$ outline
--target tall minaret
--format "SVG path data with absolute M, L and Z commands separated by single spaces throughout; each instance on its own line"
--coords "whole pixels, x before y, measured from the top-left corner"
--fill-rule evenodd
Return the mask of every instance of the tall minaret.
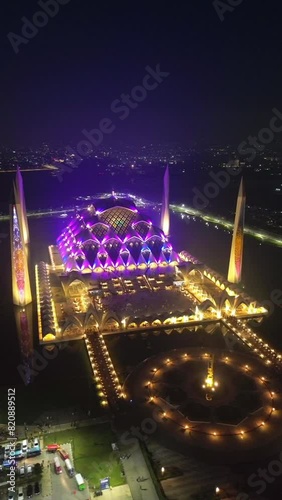
M 167 166 L 165 171 L 164 178 L 164 188 L 162 205 L 161 218 L 161 228 L 166 236 L 170 235 L 169 234 L 170 223 L 169 204 L 169 167 Z
M 229 264 L 228 277 L 228 281 L 232 283 L 239 283 L 241 280 L 243 253 L 244 222 L 245 216 L 245 207 L 246 199 L 243 178 L 241 180 L 237 201 L 235 218 L 233 234 L 231 251 Z
M 29 238 L 29 232 L 27 220 L 26 209 L 24 193 L 22 176 L 19 167 L 17 168 L 16 181 L 16 182 L 14 186 L 15 202 L 17 204 L 21 206 L 22 208 L 22 227 L 24 243 L 28 245 L 30 241 Z
M 12 283 L 13 299 L 13 304 L 20 306 L 24 306 L 28 304 L 32 301 L 29 272 L 28 257 L 28 248 L 29 236 L 25 206 L 22 180 L 21 175 L 18 170 L 16 182 L 14 186 L 14 194 L 13 199 L 10 205 L 10 230 L 11 252 Z

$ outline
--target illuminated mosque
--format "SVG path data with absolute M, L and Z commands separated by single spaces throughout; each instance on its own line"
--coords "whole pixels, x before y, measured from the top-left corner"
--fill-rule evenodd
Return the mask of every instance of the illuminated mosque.
M 169 173 L 167 167 L 164 177 L 164 190 L 159 228 L 133 201 L 134 196 L 127 198 L 115 194 L 92 200 L 86 207 L 76 209 L 55 244 L 49 246 L 50 262 L 39 262 L 35 267 L 36 296 L 39 342 L 49 350 L 65 341 L 84 340 L 101 406 L 119 409 L 120 401 L 129 398 L 150 409 L 153 404 L 165 426 L 167 422 L 183 432 L 188 440 L 192 430 L 202 446 L 214 445 L 206 437 L 218 440 L 218 436 L 229 436 L 231 440 L 243 437 L 264 428 L 271 417 L 273 428 L 280 423 L 275 383 L 269 384 L 269 369 L 282 370 L 282 356 L 261 339 L 250 327 L 250 318 L 253 325 L 262 321 L 268 312 L 255 298 L 249 296 L 240 285 L 243 256 L 245 198 L 243 180 L 239 187 L 227 279 L 199 261 L 185 250 L 177 253 L 170 240 Z M 220 326 L 223 336 L 230 332 L 253 355 L 250 367 L 248 354 L 238 351 L 225 353 L 214 347 L 205 353 L 202 348 L 175 349 L 151 357 L 136 367 L 137 371 L 142 368 L 141 377 L 133 369 L 122 385 L 111 358 L 106 341 L 108 335 L 146 336 L 150 333 L 195 332 L 200 328 L 210 335 Z M 29 273 L 29 236 L 21 175 L 18 169 L 10 218 L 13 297 L 15 306 L 19 309 L 21 325 L 27 325 L 26 307 L 32 301 Z M 250 406 L 245 401 L 238 414 L 237 403 L 244 392 L 247 381 L 256 395 L 258 384 L 260 394 Z M 172 370 L 181 370 L 179 386 L 172 390 L 171 383 L 165 390 L 165 381 L 162 377 Z M 21 345 L 26 347 L 26 361 L 28 362 L 32 347 L 28 340 L 30 331 L 25 327 L 20 335 Z M 191 409 L 200 408 L 203 413 L 200 417 L 191 414 Z M 209 413 L 218 407 L 217 424 Z M 187 412 L 184 407 L 189 397 L 192 403 Z M 235 406 L 229 401 L 231 388 Z M 227 406 L 229 418 L 225 416 Z M 167 399 L 176 401 L 173 405 Z M 244 359 L 249 361 L 242 365 Z
M 35 266 L 39 339 L 43 344 L 82 338 L 89 331 L 113 333 L 129 330 L 141 331 L 159 328 L 169 329 L 216 321 L 226 317 L 255 318 L 259 321 L 267 314 L 266 310 L 237 285 L 240 281 L 243 255 L 243 240 L 245 197 L 242 181 L 239 190 L 228 274 L 228 280 L 198 261 L 186 251 L 178 253 L 174 250 L 169 237 L 170 223 L 169 200 L 169 172 L 167 167 L 164 177 L 164 188 L 160 227 L 154 224 L 151 219 L 140 210 L 132 200 L 113 195 L 103 199 L 98 199 L 84 208 L 75 212 L 67 226 L 57 239 L 57 245 L 49 245 L 50 263 L 42 262 Z M 29 237 L 21 174 L 18 169 L 15 188 L 15 202 L 11 207 L 11 237 L 13 290 L 14 304 L 24 306 L 32 301 L 28 265 Z
M 128 273 L 139 272 L 143 270 L 156 271 L 154 270 L 172 272 L 180 259 L 161 229 L 152 224 L 151 220 L 139 213 L 133 202 L 124 199 L 110 198 L 112 199 L 101 200 L 95 208 L 92 204 L 82 213 L 77 214 L 57 240 L 57 244 L 66 272 L 93 273 L 97 276 L 113 272 Z

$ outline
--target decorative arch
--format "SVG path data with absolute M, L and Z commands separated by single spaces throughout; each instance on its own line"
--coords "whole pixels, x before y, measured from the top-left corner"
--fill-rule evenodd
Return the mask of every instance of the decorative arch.
M 103 326 L 103 330 L 106 331 L 111 331 L 118 330 L 120 329 L 120 325 L 119 325 L 118 321 L 113 318 L 109 318 L 104 324 Z
M 108 311 L 104 316 L 102 320 L 102 326 L 103 330 L 107 331 L 111 331 L 118 330 L 122 328 L 118 317 L 114 311 Z
M 138 328 L 137 324 L 134 322 L 130 322 L 132 323 L 129 323 L 127 328 L 130 329 L 134 329 Z
M 152 326 L 161 326 L 162 324 L 161 320 L 160 319 L 156 319 L 152 322 Z
M 70 297 L 74 297 L 83 294 L 88 293 L 88 290 L 85 284 L 82 280 L 78 279 L 74 279 L 68 286 L 68 293 Z
M 244 299 L 240 299 L 242 300 L 238 300 L 235 307 L 236 314 L 243 314 L 248 312 L 249 305 L 251 305 Z
M 214 301 L 209 300 L 211 299 L 206 299 L 205 301 L 198 306 L 199 311 L 203 311 L 202 312 L 210 310 L 215 311 L 217 310 L 217 306 Z
M 141 328 L 149 327 L 150 325 L 150 323 L 146 320 L 145 320 L 141 322 L 140 325 Z
M 44 343 L 45 341 L 47 342 L 54 341 L 56 338 L 54 334 L 52 333 L 47 333 L 43 338 Z
M 72 322 L 67 325 L 66 326 L 63 331 L 62 334 L 63 337 L 67 336 L 74 337 L 82 335 L 83 332 L 81 326 L 79 326 L 77 322 Z
M 85 325 L 85 329 L 90 329 L 96 331 L 98 331 L 99 327 L 99 321 L 97 316 L 96 316 L 92 313 L 91 313 L 86 317 L 84 327 Z
M 188 274 L 190 278 L 190 276 L 196 278 L 197 278 L 201 281 L 203 281 L 204 277 L 203 273 L 198 269 L 193 267 L 189 270 Z
M 222 302 L 221 308 L 222 312 L 226 313 L 227 314 L 231 313 L 231 312 L 233 308 L 231 303 L 229 299 L 228 298 L 224 298 L 226 299 Z
M 170 325 L 171 323 L 171 318 L 169 317 L 170 318 L 166 318 L 163 323 L 165 325 Z
M 230 312 L 232 308 L 233 310 L 234 304 L 234 298 L 224 291 L 221 295 L 220 298 L 218 305 L 219 305 L 219 309 L 222 310 L 226 309 L 226 305 L 228 306 L 227 308 Z

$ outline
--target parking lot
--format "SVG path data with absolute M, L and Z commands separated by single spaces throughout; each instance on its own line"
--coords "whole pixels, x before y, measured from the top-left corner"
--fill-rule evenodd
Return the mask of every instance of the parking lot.
M 43 440 L 40 443 L 42 453 L 40 455 L 23 459 L 18 462 L 18 467 L 25 467 L 25 475 L 20 478 L 25 480 L 24 484 L 21 483 L 24 493 L 24 499 L 28 498 L 27 495 L 27 488 L 30 483 L 33 487 L 33 493 L 32 498 L 36 498 L 39 500 L 52 500 L 56 499 L 65 500 L 69 500 L 74 497 L 80 500 L 86 500 L 90 499 L 88 485 L 85 481 L 85 491 L 79 491 L 74 477 L 70 478 L 67 473 L 64 461 L 60 456 L 58 452 L 54 453 L 47 452 L 43 447 Z M 40 494 L 35 495 L 34 488 L 35 482 L 29 474 L 27 474 L 28 466 L 33 466 L 37 463 L 43 464 L 43 473 L 39 482 L 40 488 Z M 56 474 L 54 466 L 54 459 L 56 455 L 59 459 L 62 470 L 62 473 Z M 62 447 L 69 455 L 71 461 L 73 464 L 73 458 L 70 444 L 64 444 Z M 17 500 L 19 475 L 18 478 L 14 498 Z

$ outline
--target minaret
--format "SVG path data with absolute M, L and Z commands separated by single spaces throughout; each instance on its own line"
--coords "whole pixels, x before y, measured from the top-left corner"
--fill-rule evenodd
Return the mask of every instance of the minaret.
M 228 277 L 228 281 L 232 283 L 239 283 L 241 280 L 243 253 L 244 222 L 245 216 L 245 207 L 246 199 L 243 178 L 241 180 L 237 201 L 235 218 L 233 234 L 231 251 L 229 264 Z
M 28 245 L 30 241 L 29 238 L 29 232 L 27 220 L 26 209 L 24 193 L 22 176 L 19 167 L 17 168 L 16 181 L 16 182 L 14 186 L 15 202 L 16 204 L 21 205 L 22 209 L 22 227 L 24 243 Z
M 169 206 L 169 167 L 167 166 L 165 171 L 164 178 L 164 188 L 162 205 L 161 220 L 161 228 L 166 236 L 170 235 L 169 234 L 170 223 Z
M 14 186 L 14 194 L 12 203 L 10 205 L 10 229 L 11 251 L 12 284 L 13 300 L 14 305 L 23 306 L 29 304 L 32 300 L 30 282 L 28 260 L 28 248 L 29 236 L 24 199 L 23 186 L 21 175 L 18 170 L 16 183 Z
M 22 363 L 17 366 L 17 370 L 26 385 L 32 381 L 32 376 L 38 373 L 32 369 L 35 362 L 35 358 L 33 355 L 33 318 L 32 303 L 24 307 L 14 306 L 14 312 L 16 323 L 18 336 L 18 340 L 21 354 Z

